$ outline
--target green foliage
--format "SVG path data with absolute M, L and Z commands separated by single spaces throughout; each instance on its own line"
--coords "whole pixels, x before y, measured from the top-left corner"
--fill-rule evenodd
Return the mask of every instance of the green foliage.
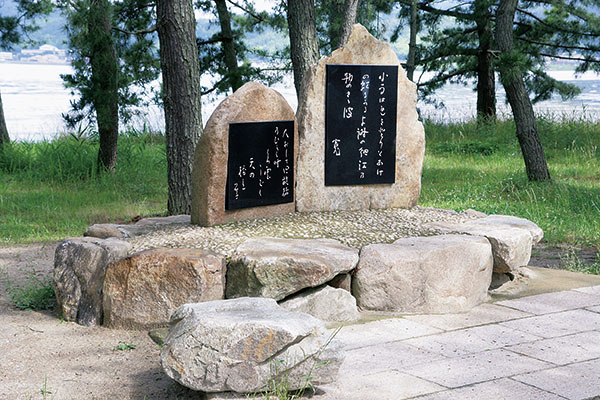
M 11 302 L 14 306 L 21 310 L 34 310 L 38 311 L 43 310 L 53 309 L 56 304 L 53 282 L 51 278 L 40 278 L 37 272 L 33 270 L 27 274 L 27 278 L 25 283 L 21 285 L 16 284 L 7 279 L 5 282 Z
M 247 36 L 251 33 L 258 33 L 262 35 L 267 27 L 282 26 L 283 19 L 279 12 L 272 14 L 256 11 L 252 2 L 247 0 L 241 0 L 234 3 L 228 3 L 234 45 L 238 66 L 237 75 L 227 69 L 222 41 L 222 34 L 215 2 L 211 0 L 199 0 L 195 2 L 197 8 L 212 15 L 211 19 L 203 21 L 198 42 L 200 61 L 200 68 L 203 74 L 212 77 L 217 77 L 209 85 L 202 88 L 203 95 L 211 93 L 225 93 L 231 90 L 233 80 L 239 77 L 243 83 L 254 81 L 261 82 L 268 86 L 280 81 L 286 72 L 292 68 L 289 59 L 289 52 L 284 47 L 274 48 L 263 47 L 264 39 L 255 42 L 255 46 L 250 46 Z M 286 44 L 287 37 L 278 40 Z M 236 13 L 231 12 L 235 9 Z
M 129 342 L 123 341 L 119 341 L 119 344 L 112 350 L 117 351 L 129 351 L 133 350 L 138 346 L 134 344 Z
M 500 121 L 494 124 L 479 125 L 475 122 L 444 125 L 426 121 L 425 127 L 427 148 L 423 173 L 420 205 L 461 210 L 472 208 L 491 214 L 508 214 L 530 219 L 539 225 L 545 232 L 544 240 L 550 243 L 568 243 L 576 245 L 600 246 L 600 183 L 598 172 L 600 168 L 600 122 L 571 116 L 544 116 L 538 120 L 538 128 L 546 153 L 553 181 L 541 183 L 529 182 L 522 173 L 523 163 L 518 143 L 514 135 L 514 122 L 510 120 Z M 442 152 L 438 149 L 462 147 L 464 143 L 479 143 L 486 147 L 491 144 L 496 150 L 491 154 L 459 152 Z
M 128 34 L 146 29 L 155 22 L 152 8 L 144 0 L 121 0 L 110 3 L 109 13 L 112 17 L 109 23 L 112 28 L 112 37 L 117 55 L 119 68 L 117 80 L 119 88 L 118 94 L 119 118 L 126 123 L 134 114 L 138 114 L 141 106 L 147 105 L 150 99 L 157 95 L 154 88 L 150 83 L 159 78 L 160 66 L 155 34 Z M 94 82 L 90 60 L 99 47 L 105 42 L 106 38 L 91 31 L 90 21 L 98 17 L 92 5 L 92 0 L 60 0 L 59 2 L 67 19 L 66 29 L 74 73 L 61 76 L 65 85 L 77 99 L 71 102 L 72 111 L 62 116 L 72 129 L 84 121 L 95 122 L 94 95 L 100 90 Z
M 565 253 L 561 254 L 560 259 L 561 262 L 560 267 L 567 270 L 577 272 L 600 275 L 600 253 L 597 254 L 595 261 L 591 263 L 587 263 L 579 257 L 575 249 L 571 248 L 566 251 Z
M 17 0 L 16 5 L 15 13 L 10 15 L 0 15 L 0 49 L 11 49 L 13 45 L 21 43 L 25 39 L 29 39 L 29 34 L 39 29 L 39 27 L 36 22 L 36 18 L 42 15 L 46 15 L 50 13 L 53 7 L 52 2 L 48 0 L 37 0 L 33 1 L 27 0 Z
M 96 170 L 98 143 L 96 134 L 65 136 L 53 140 L 34 143 L 13 142 L 0 151 L 0 240 L 2 244 L 48 240 L 59 240 L 71 236 L 79 236 L 89 224 L 120 221 L 129 222 L 133 217 L 161 215 L 165 213 L 166 196 L 167 192 L 165 139 L 162 135 L 149 132 L 132 130 L 121 135 L 119 150 L 120 161 L 114 173 L 97 175 Z

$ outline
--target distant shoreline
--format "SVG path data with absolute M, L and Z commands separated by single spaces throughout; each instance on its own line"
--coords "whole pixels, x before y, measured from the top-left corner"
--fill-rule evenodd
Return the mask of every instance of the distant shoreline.
M 1 60 L 0 64 L 10 64 L 31 65 L 70 65 L 70 62 L 66 60 L 63 62 L 40 62 L 36 61 L 16 60 Z

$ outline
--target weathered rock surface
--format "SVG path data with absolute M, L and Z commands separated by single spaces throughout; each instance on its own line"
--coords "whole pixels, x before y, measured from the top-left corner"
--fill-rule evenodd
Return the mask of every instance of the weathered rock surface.
M 438 313 L 466 311 L 487 300 L 487 291 L 491 281 L 493 261 L 490 243 L 483 237 L 463 235 L 443 235 L 439 236 L 400 239 L 392 244 L 377 244 L 364 247 L 361 252 L 360 261 L 354 276 L 352 291 L 360 307 L 367 310 L 390 311 L 413 313 Z
M 345 273 L 336 276 L 332 280 L 327 283 L 330 286 L 334 288 L 340 288 L 346 290 L 346 291 L 351 292 L 351 274 L 349 273 Z
M 235 122 L 269 121 L 282 120 L 296 120 L 295 113 L 281 94 L 256 82 L 249 82 L 223 101 L 215 110 L 209 120 L 196 148 L 192 177 L 192 202 L 191 217 L 193 223 L 207 226 L 234 221 L 279 215 L 294 212 L 295 206 L 293 202 L 281 204 L 232 210 L 225 210 L 225 199 L 227 172 L 229 124 Z M 294 139 L 294 161 L 297 155 L 297 125 L 295 122 Z
M 344 245 L 333 239 L 297 239 L 255 238 L 243 242 L 237 249 L 227 267 L 227 280 L 226 297 L 230 298 L 247 296 L 256 297 L 267 297 L 279 300 L 308 287 L 315 287 L 327 282 L 340 273 L 348 272 L 356 267 L 358 260 L 358 250 Z
M 75 321 L 81 325 L 94 326 L 102 323 L 102 292 L 107 264 L 127 256 L 131 245 L 124 241 L 116 239 L 104 239 L 82 237 L 63 241 L 56 249 L 54 263 L 54 284 L 58 309 L 63 318 L 68 321 Z
M 534 245 L 540 242 L 544 235 L 543 230 L 538 225 L 531 221 L 526 219 L 507 215 L 490 215 L 486 217 L 472 221 L 473 224 L 478 224 L 488 226 L 504 226 L 525 229 L 531 234 Z
M 416 205 L 420 192 L 420 184 L 425 145 L 424 131 L 416 111 L 416 85 L 408 80 L 395 52 L 389 44 L 376 39 L 362 26 L 358 24 L 353 27 L 348 43 L 311 68 L 305 79 L 303 96 L 298 103 L 299 147 L 296 205 L 298 211 L 347 210 L 396 207 L 405 208 Z M 396 145 L 396 164 L 395 183 L 382 185 L 324 186 L 325 106 L 325 69 L 327 64 L 365 64 L 398 65 L 398 95 Z
M 159 217 L 145 218 L 140 220 L 134 224 L 95 224 L 88 227 L 83 236 L 95 237 L 103 239 L 111 237 L 120 238 L 132 238 L 144 235 L 169 225 L 189 225 L 191 220 L 189 215 L 176 215 L 178 216 Z
M 303 312 L 311 315 L 327 323 L 344 322 L 350 322 L 357 321 L 360 317 L 357 307 L 355 298 L 346 290 L 325 285 L 321 287 L 309 289 L 289 297 L 279 303 L 284 308 L 290 311 Z
M 279 307 L 274 300 L 262 298 L 241 298 L 237 299 L 184 305 L 177 309 L 171 319 L 171 327 L 161 351 L 161 364 L 166 374 L 188 388 L 205 392 L 218 392 L 231 391 L 239 393 L 255 392 L 265 389 L 270 380 L 287 379 L 290 390 L 302 388 L 306 383 L 305 376 L 313 376 L 312 384 L 319 384 L 334 381 L 342 361 L 341 347 L 333 341 L 323 349 L 328 338 L 322 322 L 307 314 L 290 312 Z
M 104 324 L 108 326 L 132 329 L 148 329 L 168 325 L 171 313 L 182 304 L 223 299 L 225 284 L 225 257 L 212 252 L 196 249 L 172 249 L 162 248 L 141 252 L 109 265 L 106 272 L 103 294 Z
M 499 273 L 507 273 L 527 265 L 531 256 L 533 237 L 529 228 L 514 227 L 507 224 L 505 219 L 503 224 L 493 223 L 491 217 L 487 217 L 463 223 L 458 224 L 439 222 L 424 225 L 442 233 L 454 233 L 486 237 L 491 242 L 494 259 L 494 272 Z

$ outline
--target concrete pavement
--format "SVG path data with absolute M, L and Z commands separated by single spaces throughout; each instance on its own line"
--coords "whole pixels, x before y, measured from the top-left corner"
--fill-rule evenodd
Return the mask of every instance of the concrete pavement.
M 323 391 L 316 399 L 391 400 L 408 399 L 437 400 L 448 399 L 473 400 L 590 399 L 600 395 L 600 285 L 597 285 L 500 301 L 481 305 L 464 314 L 417 315 L 383 319 L 361 324 L 343 327 L 336 338 L 345 344 L 346 357 L 337 383 L 318 387 Z

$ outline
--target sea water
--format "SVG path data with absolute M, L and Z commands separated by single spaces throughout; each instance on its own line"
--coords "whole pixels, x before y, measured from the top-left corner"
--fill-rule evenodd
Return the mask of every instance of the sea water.
M 0 88 L 8 130 L 12 140 L 34 140 L 49 139 L 60 133 L 68 132 L 61 114 L 69 112 L 70 104 L 77 97 L 64 87 L 61 75 L 72 73 L 71 65 L 64 64 L 56 65 L 38 64 L 0 63 Z M 558 117 L 565 114 L 578 117 L 584 114 L 589 118 L 600 120 L 600 75 L 590 72 L 576 76 L 574 71 L 552 71 L 548 74 L 558 80 L 575 84 L 582 89 L 582 93 L 574 99 L 563 101 L 556 95 L 550 100 L 538 103 L 535 107 L 537 113 L 544 113 Z M 454 84 L 441 88 L 436 94 L 436 99 L 444 103 L 445 108 L 438 109 L 429 104 L 417 104 L 422 116 L 438 121 L 463 121 L 473 117 L 476 105 L 476 94 L 473 89 L 473 85 L 466 86 Z M 143 125 L 154 130 L 164 130 L 164 116 L 160 107 L 153 105 L 142 110 L 143 116 L 131 122 L 135 128 L 141 129 Z M 289 101 L 291 107 L 296 109 L 297 103 L 292 77 L 288 75 L 283 81 L 273 86 Z M 210 115 L 226 95 L 207 95 L 203 99 L 203 120 L 205 124 Z M 506 103 L 503 89 L 498 82 L 498 109 L 500 114 L 509 114 L 510 109 Z M 203 84 L 207 85 L 212 78 L 203 76 Z

